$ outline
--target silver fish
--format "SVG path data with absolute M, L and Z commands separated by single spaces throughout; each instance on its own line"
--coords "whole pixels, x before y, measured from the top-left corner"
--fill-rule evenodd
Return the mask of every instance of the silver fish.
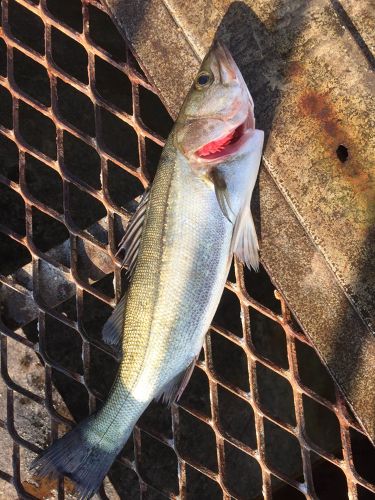
M 120 247 L 124 254 L 124 263 L 132 277 L 129 288 L 103 329 L 103 339 L 123 353 L 117 378 L 104 406 L 51 446 L 33 466 L 40 476 L 61 472 L 75 481 L 81 498 L 89 498 L 96 492 L 114 460 L 128 439 L 136 422 L 152 400 L 162 398 L 169 404 L 179 398 L 187 383 L 222 294 L 233 254 L 237 254 L 249 267 L 258 268 L 258 244 L 250 208 L 250 202 L 260 163 L 263 143 L 263 132 L 255 129 L 253 101 L 240 72 L 228 50 L 217 42 L 206 56 L 164 148 L 153 185 L 145 194 L 128 227 Z

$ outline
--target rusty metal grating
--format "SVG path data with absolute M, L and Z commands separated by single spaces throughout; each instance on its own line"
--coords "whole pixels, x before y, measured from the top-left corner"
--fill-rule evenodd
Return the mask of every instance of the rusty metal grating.
M 70 425 L 71 417 L 79 419 L 92 410 L 108 389 L 116 369 L 115 357 L 100 341 L 100 329 L 127 284 L 115 258 L 116 247 L 135 201 L 152 177 L 171 122 L 152 88 L 99 2 L 75 0 L 2 0 L 0 36 L 0 262 L 1 337 L 0 430 L 2 449 L 0 453 L 0 498 L 75 498 L 71 483 L 61 481 L 57 484 L 32 480 L 26 469 L 36 453 Z M 275 291 L 264 269 L 259 275 L 245 271 L 235 262 L 224 295 L 190 384 L 179 404 L 169 409 L 154 403 L 143 416 L 100 493 L 103 498 L 305 498 L 371 498 L 375 496 L 374 450 L 305 336 L 298 328 L 280 294 Z

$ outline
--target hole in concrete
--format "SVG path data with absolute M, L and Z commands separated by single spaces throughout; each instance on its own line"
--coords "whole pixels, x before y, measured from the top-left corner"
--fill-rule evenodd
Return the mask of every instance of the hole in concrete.
M 26 142 L 36 149 L 53 159 L 56 159 L 56 128 L 54 123 L 47 117 L 20 100 L 19 109 L 20 132 Z
M 95 136 L 95 122 L 94 107 L 92 101 L 88 97 L 71 86 L 58 79 L 57 84 L 57 91 L 58 109 L 64 119 L 69 122 L 75 127 L 85 133 L 91 136 Z
M 50 81 L 46 69 L 38 63 L 25 55 L 16 49 L 14 49 L 14 77 L 17 84 L 22 91 L 46 106 L 50 106 Z
M 45 54 L 44 31 L 44 24 L 40 18 L 29 10 L 14 0 L 10 0 L 9 5 L 9 23 L 12 34 L 19 40 L 41 54 Z
M 336 148 L 336 153 L 338 158 L 342 163 L 346 162 L 349 156 L 348 148 L 347 147 L 343 145 L 339 145 L 337 149 Z
M 88 62 L 88 58 L 86 50 L 77 42 L 60 31 L 52 27 L 52 57 L 55 63 L 65 72 L 86 84 L 88 83 L 88 72 L 87 68 Z

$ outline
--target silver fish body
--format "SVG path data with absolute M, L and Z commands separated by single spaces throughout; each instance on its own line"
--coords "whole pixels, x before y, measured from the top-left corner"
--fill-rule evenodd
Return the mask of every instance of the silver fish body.
M 179 383 L 185 385 L 184 374 L 198 356 L 223 291 L 233 252 L 248 244 L 256 251 L 256 236 L 250 213 L 250 197 L 257 175 L 263 140 L 263 132 L 250 129 L 249 139 L 243 147 L 220 162 L 193 161 L 178 144 L 178 135 L 181 131 L 177 124 L 167 141 L 144 210 L 137 258 L 126 299 L 116 312 L 115 331 L 121 326 L 121 349 L 123 354 L 117 378 L 108 399 L 102 408 L 53 445 L 35 466 L 42 475 L 57 471 L 69 476 L 77 483 L 81 498 L 89 498 L 96 491 L 114 459 L 129 437 L 136 422 L 152 400 L 164 394 L 170 400 L 178 393 Z M 224 191 L 224 198 L 219 199 L 218 189 Z M 209 151 L 216 147 L 213 141 Z

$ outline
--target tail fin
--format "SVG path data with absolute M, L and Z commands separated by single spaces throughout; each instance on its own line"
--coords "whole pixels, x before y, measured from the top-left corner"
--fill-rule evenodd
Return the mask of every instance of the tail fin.
M 91 498 L 99 488 L 114 460 L 128 438 L 132 429 L 115 441 L 108 442 L 98 430 L 96 419 L 97 415 L 93 415 L 81 422 L 78 426 L 51 445 L 41 456 L 33 462 L 32 466 L 37 476 L 55 476 L 59 473 L 68 477 L 76 483 L 80 500 Z

